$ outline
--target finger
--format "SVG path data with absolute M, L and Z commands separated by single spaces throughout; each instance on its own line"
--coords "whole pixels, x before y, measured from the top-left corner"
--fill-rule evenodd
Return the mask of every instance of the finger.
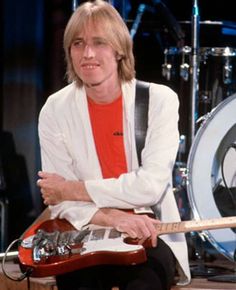
M 48 178 L 54 174 L 43 171 L 38 171 L 38 176 L 42 178 L 43 179 Z
M 151 239 L 152 246 L 155 247 L 157 246 L 157 236 L 153 237 Z
M 136 238 L 141 239 L 147 234 L 147 232 L 145 233 L 144 227 L 146 227 L 144 221 L 138 217 L 134 216 L 130 219 L 129 223 L 127 223 L 126 231 L 131 238 L 136 239 Z
M 149 228 L 149 224 L 150 222 L 148 217 L 139 215 L 138 216 L 134 216 L 134 219 L 133 230 L 135 230 L 136 234 L 139 239 L 147 238 L 151 236 L 151 234 Z
M 147 238 L 151 236 L 151 223 L 148 217 L 144 216 L 141 224 L 142 236 Z
M 138 236 L 135 230 L 133 230 L 127 225 L 128 226 L 123 225 L 122 227 L 122 225 L 118 225 L 116 228 L 117 231 L 125 233 L 130 237 L 133 239 L 136 239 Z
M 121 232 L 128 234 L 126 235 L 132 239 L 136 239 L 134 240 L 138 239 L 139 241 L 139 239 L 136 232 L 133 230 L 129 229 L 127 231 L 123 231 Z
M 136 232 L 138 239 L 146 239 L 151 236 L 150 232 L 145 224 L 146 223 L 140 223 L 137 225 Z
M 42 179 L 38 179 L 36 183 L 37 186 L 40 187 L 41 187 L 41 185 Z
M 151 222 L 149 225 L 149 229 L 150 233 L 151 241 L 153 247 L 156 247 L 157 243 L 158 229 L 157 231 L 156 223 L 154 224 Z
M 44 199 L 43 202 L 45 205 L 49 205 L 48 200 L 46 199 Z
M 140 243 L 142 243 L 147 239 L 151 238 L 151 243 L 153 247 L 155 247 L 157 243 L 156 241 L 157 235 L 157 229 L 155 225 L 156 223 L 160 223 L 155 221 L 157 220 L 152 219 L 149 217 L 144 215 L 138 223 L 139 229 L 137 230 L 139 239 L 140 239 Z
M 42 171 L 38 171 L 38 176 L 42 178 L 44 176 L 44 172 Z
M 139 239 L 138 244 L 140 244 L 141 245 L 145 243 L 146 239 L 147 238 L 141 238 L 143 239 Z
M 50 197 L 50 196 L 46 190 L 42 189 L 41 190 L 41 195 L 44 200 L 47 199 L 47 201 Z
M 124 232 L 121 226 L 117 226 L 115 229 L 120 232 Z

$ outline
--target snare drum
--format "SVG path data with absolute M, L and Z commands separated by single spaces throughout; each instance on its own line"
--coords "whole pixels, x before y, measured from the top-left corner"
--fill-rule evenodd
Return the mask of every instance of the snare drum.
M 206 219 L 217 218 L 222 216 L 215 199 L 213 193 L 218 184 L 222 183 L 221 167 L 222 159 L 225 155 L 225 152 L 229 152 L 229 156 L 225 158 L 224 167 L 225 177 L 228 186 L 235 186 L 236 164 L 236 154 L 235 149 L 229 149 L 231 144 L 236 141 L 236 94 L 233 94 L 218 105 L 205 119 L 198 130 L 191 147 L 187 163 L 187 193 L 194 218 L 199 219 Z M 229 228 L 205 231 L 207 238 L 217 250 L 228 258 L 233 261 L 236 251 L 236 234 L 234 230 Z

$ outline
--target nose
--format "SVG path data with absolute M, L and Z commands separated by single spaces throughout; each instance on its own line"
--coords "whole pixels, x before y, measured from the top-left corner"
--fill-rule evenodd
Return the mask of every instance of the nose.
M 88 44 L 86 44 L 84 50 L 83 56 L 86 58 L 92 58 L 96 55 L 95 54 L 94 50 L 92 46 Z

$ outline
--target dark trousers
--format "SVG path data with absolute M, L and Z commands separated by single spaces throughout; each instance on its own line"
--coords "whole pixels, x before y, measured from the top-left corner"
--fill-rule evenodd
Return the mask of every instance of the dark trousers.
M 173 282 L 175 274 L 175 259 L 169 247 L 160 239 L 158 239 L 158 244 L 156 248 L 152 248 L 146 249 L 147 257 L 147 262 L 133 266 L 101 265 L 83 269 L 62 275 L 56 277 L 58 290 L 111 290 L 111 287 L 118 286 L 120 290 L 169 290 Z

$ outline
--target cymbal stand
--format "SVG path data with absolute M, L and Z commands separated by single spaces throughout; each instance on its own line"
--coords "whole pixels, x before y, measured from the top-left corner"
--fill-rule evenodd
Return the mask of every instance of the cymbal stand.
M 72 0 L 72 5 L 71 3 L 72 7 L 72 12 L 74 12 L 78 6 L 78 1 L 76 0 Z
M 200 19 L 199 15 L 198 2 L 197 0 L 193 0 L 193 5 L 191 21 L 191 41 L 192 45 L 191 54 L 191 64 L 190 83 L 191 97 L 191 101 L 190 112 L 191 110 L 190 119 L 190 129 L 189 136 L 190 134 L 189 147 L 189 149 L 193 141 L 196 129 L 195 128 L 197 116 L 197 106 L 196 106 L 198 99 L 198 95 L 199 87 L 198 83 L 199 75 L 199 19 Z

